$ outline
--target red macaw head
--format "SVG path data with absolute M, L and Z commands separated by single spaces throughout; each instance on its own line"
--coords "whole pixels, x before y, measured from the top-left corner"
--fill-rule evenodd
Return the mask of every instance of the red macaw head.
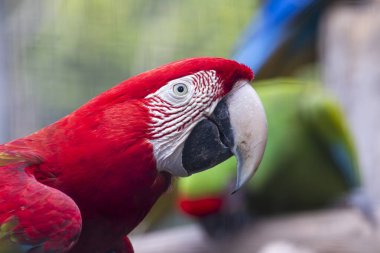
M 236 189 L 240 188 L 251 176 L 260 163 L 265 148 L 267 135 L 266 118 L 261 102 L 256 93 L 249 83 L 253 78 L 253 73 L 249 68 L 234 61 L 220 58 L 193 58 L 172 63 L 148 73 L 144 78 L 150 83 L 154 83 L 154 87 L 145 97 L 145 105 L 149 110 L 150 118 L 149 138 L 151 145 L 152 143 L 158 171 L 165 171 L 177 176 L 186 176 L 212 167 L 234 154 L 238 159 L 238 172 Z M 160 79 L 155 79 L 154 75 L 159 75 Z
M 175 176 L 186 176 L 212 167 L 234 154 L 238 159 L 238 172 L 236 190 L 249 179 L 260 162 L 265 148 L 267 135 L 266 119 L 263 107 L 256 93 L 249 83 L 253 78 L 253 73 L 249 68 L 232 60 L 220 58 L 192 58 L 171 63 L 135 76 L 107 91 L 86 106 L 94 104 L 96 108 L 107 107 L 115 119 L 116 124 L 122 124 L 125 107 L 117 105 L 129 101 L 128 117 L 134 113 L 134 107 L 145 110 L 144 114 L 136 113 L 135 119 L 129 119 L 124 128 L 133 128 L 128 139 L 144 139 L 150 144 L 153 151 L 157 171 L 165 171 Z M 137 130 L 141 132 L 133 135 Z M 145 117 L 142 121 L 141 114 Z

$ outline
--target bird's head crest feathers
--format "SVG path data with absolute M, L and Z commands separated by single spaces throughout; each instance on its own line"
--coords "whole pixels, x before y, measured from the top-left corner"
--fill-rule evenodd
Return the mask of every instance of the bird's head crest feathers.
M 190 58 L 173 62 L 151 70 L 142 73 L 132 77 L 122 82 L 118 85 L 106 91 L 92 101 L 98 106 L 102 104 L 106 105 L 110 105 L 110 103 L 117 103 L 132 99 L 141 99 L 155 92 L 172 80 L 187 76 L 202 71 L 213 70 L 223 83 L 224 93 L 223 95 L 229 92 L 236 80 L 244 79 L 250 81 L 252 80 L 254 76 L 252 70 L 248 67 L 235 61 L 222 58 L 204 57 L 199 58 Z

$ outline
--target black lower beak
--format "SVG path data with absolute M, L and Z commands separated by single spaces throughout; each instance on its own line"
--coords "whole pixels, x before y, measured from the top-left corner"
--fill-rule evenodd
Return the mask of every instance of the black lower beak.
M 224 98 L 218 104 L 211 116 L 199 122 L 192 131 L 185 142 L 182 157 L 183 166 L 190 175 L 210 168 L 222 162 L 232 156 L 233 154 L 231 150 L 234 144 L 231 123 L 230 123 L 228 107 Z

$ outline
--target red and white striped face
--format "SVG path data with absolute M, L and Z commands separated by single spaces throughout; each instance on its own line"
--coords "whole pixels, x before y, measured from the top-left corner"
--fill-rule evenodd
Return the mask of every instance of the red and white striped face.
M 147 106 L 150 112 L 151 120 L 149 131 L 151 138 L 157 163 L 158 170 L 169 170 L 175 164 L 178 170 L 178 164 L 181 164 L 181 154 L 183 143 L 197 123 L 204 118 L 207 118 L 214 110 L 219 101 L 222 99 L 223 90 L 222 81 L 217 75 L 215 70 L 201 71 L 173 80 L 169 82 L 154 93 L 147 96 Z M 186 176 L 187 172 L 183 169 L 175 173 L 180 176 Z
M 200 71 L 192 75 L 187 76 L 171 81 L 166 85 L 147 97 L 147 105 L 151 114 L 152 122 L 150 130 L 150 135 L 152 136 L 152 140 L 159 139 L 165 136 L 168 138 L 175 136 L 179 130 L 187 128 L 196 122 L 201 118 L 209 115 L 214 109 L 216 104 L 221 98 L 221 85 L 217 85 L 219 81 L 215 71 L 211 70 L 207 71 Z
M 125 89 L 125 93 L 115 91 L 111 94 L 128 94 L 123 97 L 119 96 L 115 99 L 134 99 L 140 102 L 148 114 L 144 127 L 144 140 L 148 140 L 152 146 L 157 171 L 165 171 L 176 176 L 187 176 L 212 167 L 233 155 L 237 156 L 238 164 L 237 189 L 252 176 L 261 160 L 266 141 L 266 125 L 265 112 L 257 95 L 249 83 L 253 77 L 253 73 L 248 67 L 231 60 L 219 58 L 192 58 L 168 64 L 150 71 L 145 72 L 128 80 L 117 89 Z

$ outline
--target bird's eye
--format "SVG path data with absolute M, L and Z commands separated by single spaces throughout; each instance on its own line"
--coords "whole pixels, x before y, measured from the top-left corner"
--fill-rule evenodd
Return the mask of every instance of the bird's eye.
M 182 83 L 178 83 L 173 86 L 173 91 L 175 95 L 179 96 L 183 96 L 187 94 L 188 92 L 188 88 L 186 84 Z

